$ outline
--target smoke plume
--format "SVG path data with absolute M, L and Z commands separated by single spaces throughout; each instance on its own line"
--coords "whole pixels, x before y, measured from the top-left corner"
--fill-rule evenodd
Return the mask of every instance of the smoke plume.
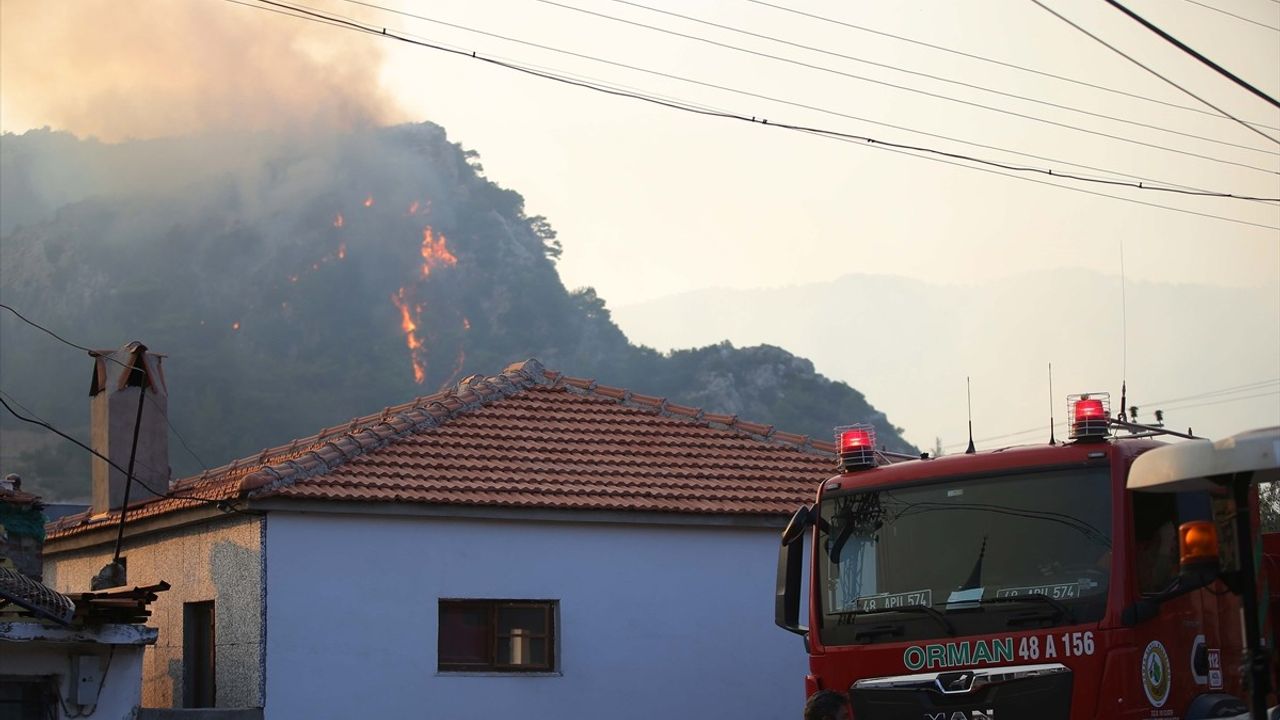
M 232 130 L 297 130 L 343 129 L 396 122 L 406 118 L 377 83 L 383 55 L 376 39 L 340 29 L 218 0 L 78 0 L 74 2 L 46 2 L 42 0 L 5 0 L 0 6 L 0 63 L 5 128 L 44 125 L 110 141 Z

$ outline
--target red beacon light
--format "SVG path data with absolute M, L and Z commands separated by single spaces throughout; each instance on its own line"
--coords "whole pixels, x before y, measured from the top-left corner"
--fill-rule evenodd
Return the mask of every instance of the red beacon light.
M 868 424 L 859 424 L 837 427 L 835 433 L 838 457 L 838 465 L 841 470 L 846 472 L 871 468 L 876 465 L 875 451 L 876 439 L 874 427 Z
M 1072 418 L 1070 433 L 1071 439 L 1088 440 L 1096 440 L 1104 438 L 1109 434 L 1109 393 L 1089 393 L 1068 396 L 1068 416 Z

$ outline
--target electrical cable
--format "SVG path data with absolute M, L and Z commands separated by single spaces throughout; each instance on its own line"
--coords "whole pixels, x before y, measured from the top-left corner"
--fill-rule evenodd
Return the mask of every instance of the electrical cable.
M 1036 5 L 1107 48 L 1170 85 L 1216 111 L 1223 116 L 1232 120 L 1249 129 L 1253 132 L 1274 142 L 1280 143 L 1278 139 L 1261 131 L 1252 125 L 1238 118 L 1156 71 L 1135 58 L 1122 51 L 1093 33 L 1062 15 L 1038 0 L 1030 0 Z
M 1136 139 L 1072 125 L 941 94 L 875 79 L 822 66 L 713 40 L 570 5 L 553 0 L 535 0 L 541 3 L 619 23 L 649 30 L 784 63 L 876 84 L 937 99 L 995 112 L 1032 121 L 1135 145 L 1201 159 L 1222 164 L 1236 166 L 1270 174 L 1280 174 L 1274 170 L 1181 149 L 1173 148 Z M 1280 142 L 1263 134 L 1273 142 Z
M 1029 67 L 914 39 L 839 20 L 762 0 L 747 0 L 747 2 L 827 23 L 872 34 L 1003 67 L 1033 74 L 1134 99 L 1204 115 L 1212 118 L 1231 120 L 1222 115 L 1191 106 L 1162 100 Z M 1245 121 L 1248 125 L 1280 131 L 1280 127 L 1256 121 Z M 1270 0 L 1279 4 L 1280 0 Z
M 1196 0 L 1184 0 L 1187 2 L 1215 12 L 1223 14 L 1237 19 L 1246 22 L 1278 32 L 1280 32 L 1280 27 L 1269 25 L 1207 4 Z
M 1148 407 L 1159 405 L 1161 410 L 1171 409 L 1180 410 L 1192 409 L 1245 400 L 1249 400 L 1280 395 L 1280 390 L 1238 397 L 1215 400 L 1209 402 L 1175 406 L 1166 408 L 1163 403 L 1146 403 Z M 976 443 L 980 443 L 1011 438 L 1036 433 L 1041 433 L 1046 429 L 1044 424 L 1036 427 L 977 439 Z M 952 449 L 964 447 L 966 442 L 958 442 L 945 445 L 944 449 Z M 1068 423 L 1064 421 L 1058 421 L 1053 427 L 1061 429 L 1067 427 Z M 1188 396 L 1188 399 L 1201 397 L 1199 394 L 1195 396 Z
M 1225 146 L 1280 156 L 1280 152 L 1235 143 L 1106 114 L 1095 112 L 1032 97 L 1003 91 L 976 84 L 862 58 L 788 40 L 654 7 L 629 0 L 609 0 L 615 3 L 633 7 L 740 34 L 855 62 L 942 82 L 1018 100 L 1039 104 L 1057 109 L 1204 141 Z M 353 3 L 358 0 L 346 0 Z
M 1280 102 L 1264 92 L 1195 50 L 1128 8 L 1116 0 L 1103 0 L 1160 37 L 1229 80 L 1280 110 Z
M 38 419 L 42 419 L 36 412 L 16 399 L 13 395 L 5 393 L 11 402 L 29 415 Z M 158 476 L 165 475 L 160 470 L 149 464 L 144 461 L 139 460 L 139 463 L 147 470 Z
M 22 421 L 40 426 L 71 442 L 107 463 L 113 468 L 121 472 L 157 497 L 201 502 L 216 505 L 221 510 L 233 512 L 244 512 L 231 506 L 229 501 L 179 494 L 171 492 L 159 492 L 129 473 L 112 460 L 50 424 L 36 417 L 27 417 L 14 410 L 4 399 L 13 397 L 0 388 L 0 403 L 6 410 L 16 418 Z
M 1058 184 L 1039 179 L 1015 175 L 986 167 L 973 166 L 936 157 L 929 157 L 893 147 L 884 147 L 889 151 L 902 153 L 909 156 L 966 168 L 976 171 L 997 175 L 1085 194 L 1108 198 L 1145 206 L 1214 219 L 1271 230 L 1280 230 L 1280 227 L 1268 225 L 1207 213 L 1129 198 L 1095 191 L 1084 188 Z M 820 131 L 805 131 L 813 134 L 859 145 L 863 144 L 853 139 L 828 135 Z
M 67 340 L 51 330 L 27 318 L 12 307 L 6 304 L 0 303 L 0 308 L 7 310 L 25 323 L 42 331 L 64 344 L 83 351 L 95 357 L 101 357 L 117 364 L 126 369 L 131 369 L 129 366 L 110 355 L 101 354 L 89 348 Z M 182 445 L 204 470 L 210 469 L 192 449 L 162 408 L 156 407 L 170 429 L 178 439 Z M 231 2 L 239 2 L 239 0 L 227 0 Z
M 1161 406 L 1165 404 L 1206 397 L 1210 397 L 1263 387 L 1268 385 L 1280 383 L 1280 377 L 1271 379 L 1213 390 L 1186 396 L 1150 402 L 1147 406 Z
M 343 0 L 346 2 L 458 30 L 576 58 L 621 68 L 654 76 L 829 115 L 949 141 L 961 144 L 1128 178 L 1139 181 L 1128 185 L 1140 189 L 1162 189 L 1147 187 L 1146 183 L 1153 183 L 1197 192 L 1187 194 L 1234 198 L 1257 202 L 1277 202 L 1280 198 L 1264 198 L 1212 191 L 1200 188 L 1036 154 L 1023 152 L 884 122 L 816 106 L 748 91 L 558 48 L 509 36 L 478 29 L 359 0 Z M 1089 181 L 1094 179 L 1049 169 L 1037 168 L 1040 173 Z M 695 106 L 703 110 L 717 110 L 704 105 L 665 98 L 676 104 Z M 475 57 L 472 51 L 451 47 L 449 51 L 469 57 Z M 709 114 L 733 115 L 742 119 L 740 115 L 722 109 Z M 534 67 L 527 63 L 503 58 L 510 64 Z M 550 74 L 571 75 L 562 71 L 540 68 Z M 401 33 L 431 45 L 432 41 L 405 33 Z M 356 25 L 361 23 L 344 16 L 335 16 Z M 308 18 L 287 13 L 280 13 L 303 19 Z M 247 4 L 238 0 L 234 4 Z M 636 90 L 627 86 L 619 86 L 631 90 Z M 297 7 L 312 10 L 304 6 Z
M 453 49 L 439 44 L 404 36 L 382 27 L 370 27 L 354 21 L 341 21 L 346 29 L 466 57 L 526 74 L 618 97 L 625 97 L 661 106 L 702 115 L 736 120 L 835 137 L 839 136 L 885 149 L 900 147 L 935 154 L 946 154 L 936 150 L 900 145 L 857 135 L 782 123 L 771 123 L 766 119 L 731 113 L 706 110 L 696 106 L 663 100 L 648 95 L 620 91 L 532 69 L 528 67 L 465 51 Z M 1060 187 L 1163 209 L 1272 230 L 1280 228 L 1233 218 L 1152 203 L 1045 182 L 1029 178 L 1019 178 L 1056 187 Z M 257 0 L 264 4 L 286 8 L 313 17 L 299 18 L 309 20 L 334 20 L 320 12 L 271 0 Z M 1085 181 L 1112 184 L 1116 182 L 1063 174 L 1048 170 L 1030 169 L 1028 171 Z M 1276 198 L 1254 198 L 1224 193 L 1210 193 L 1214 196 L 1275 202 Z M 953 154 L 948 155 L 984 164 L 995 164 L 990 161 Z M 1183 191 L 1171 188 L 1158 188 L 1162 191 L 1198 195 L 1203 193 Z M 1140 183 L 1129 187 L 1155 190 L 1156 188 Z M 972 167 L 944 160 L 938 160 L 963 167 Z

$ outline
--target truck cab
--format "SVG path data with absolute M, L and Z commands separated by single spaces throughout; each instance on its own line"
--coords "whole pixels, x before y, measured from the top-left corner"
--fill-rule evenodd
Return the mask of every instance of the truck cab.
M 846 428 L 837 436 L 841 470 L 820 486 L 814 504 L 800 507 L 784 534 L 779 559 L 776 622 L 804 636 L 810 659 L 807 695 L 824 688 L 848 694 L 854 718 L 940 720 L 1224 717 L 1244 712 L 1240 602 L 1217 578 L 1189 585 L 1180 574 L 1179 527 L 1224 516 L 1229 499 L 1203 489 L 1158 494 L 1129 491 L 1125 482 L 1134 459 L 1164 443 L 1150 437 L 1116 437 L 1076 413 L 1072 441 L 886 463 L 869 428 Z M 807 610 L 808 626 L 798 623 L 802 606 Z

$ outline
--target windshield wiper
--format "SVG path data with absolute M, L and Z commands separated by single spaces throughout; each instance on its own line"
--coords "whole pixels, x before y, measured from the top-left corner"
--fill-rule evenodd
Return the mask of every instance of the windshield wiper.
M 887 607 L 861 611 L 855 610 L 840 611 L 832 614 L 844 618 L 852 618 L 897 612 L 902 613 L 918 613 L 927 615 L 937 621 L 950 636 L 956 636 L 956 631 L 953 625 L 942 612 L 928 605 L 908 605 L 899 607 Z
M 1046 594 L 1034 593 L 1022 595 L 979 599 L 977 603 L 982 606 L 993 604 L 1024 602 L 1038 602 L 1049 606 L 1056 611 L 1055 615 L 1057 619 L 1064 617 L 1068 622 L 1075 623 L 1074 615 L 1069 607 L 1060 601 Z

